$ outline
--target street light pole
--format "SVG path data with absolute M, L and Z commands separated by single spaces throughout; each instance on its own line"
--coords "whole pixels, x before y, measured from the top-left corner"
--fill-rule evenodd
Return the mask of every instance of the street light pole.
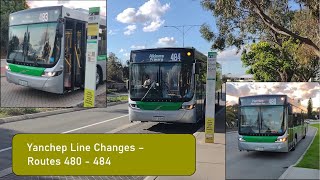
M 183 25 L 175 26 L 169 25 L 171 26 L 163 26 L 166 27 L 171 27 L 176 29 L 182 33 L 183 41 L 183 48 L 184 46 L 184 38 L 186 33 L 193 27 L 198 26 L 202 26 L 200 25 Z M 185 27 L 190 27 L 186 30 L 185 32 Z M 182 27 L 182 31 L 181 29 Z

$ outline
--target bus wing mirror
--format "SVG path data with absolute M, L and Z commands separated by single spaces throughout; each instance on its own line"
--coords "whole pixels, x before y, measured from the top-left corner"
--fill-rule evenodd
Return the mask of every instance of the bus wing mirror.
M 195 63 L 195 74 L 200 74 L 200 65 L 202 64 L 198 63 Z

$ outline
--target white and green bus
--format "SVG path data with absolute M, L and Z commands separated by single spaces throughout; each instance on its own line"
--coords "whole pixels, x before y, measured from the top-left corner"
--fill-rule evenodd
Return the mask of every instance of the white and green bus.
M 204 119 L 205 111 L 205 105 L 206 93 L 205 88 L 206 66 L 207 57 L 203 54 L 199 52 L 194 48 L 156 48 L 152 49 L 144 49 L 131 51 L 129 70 L 129 121 L 145 121 L 180 123 L 196 123 L 200 120 Z
M 263 151 L 286 152 L 294 150 L 300 140 L 305 138 L 307 133 L 308 125 L 303 121 L 306 113 L 306 108 L 305 108 L 286 95 L 259 95 L 255 96 L 239 97 L 239 124 L 238 135 L 239 133 L 238 142 L 238 147 L 240 151 L 244 150 L 251 151 Z
M 88 11 L 81 9 L 72 9 L 61 6 L 54 6 L 50 7 L 44 7 L 24 10 L 10 14 L 9 25 L 9 38 L 7 58 L 6 77 L 8 82 L 40 90 L 58 94 L 62 94 L 83 88 L 84 84 L 86 55 L 87 27 L 87 23 L 89 15 Z M 102 16 L 100 17 L 99 37 L 95 37 L 99 40 L 96 80 L 97 85 L 102 84 L 106 77 L 106 61 L 107 57 L 106 50 L 106 18 Z

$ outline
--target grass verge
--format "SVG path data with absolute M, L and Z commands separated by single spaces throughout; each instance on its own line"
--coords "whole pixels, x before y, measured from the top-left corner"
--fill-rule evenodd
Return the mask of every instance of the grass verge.
M 313 142 L 310 147 L 307 151 L 303 158 L 296 166 L 297 167 L 307 168 L 316 169 L 320 169 L 319 166 L 319 146 L 320 146 L 319 141 L 320 137 L 319 132 L 320 124 L 314 124 L 310 125 L 318 129 L 317 134 L 316 134 L 314 139 Z
M 122 95 L 118 96 L 107 96 L 107 102 L 112 102 L 127 101 L 128 100 L 128 96 L 126 95 Z
M 28 114 L 32 114 L 41 112 L 52 111 L 57 109 L 59 108 L 0 108 L 0 118 L 4 118 L 7 117 L 23 115 Z

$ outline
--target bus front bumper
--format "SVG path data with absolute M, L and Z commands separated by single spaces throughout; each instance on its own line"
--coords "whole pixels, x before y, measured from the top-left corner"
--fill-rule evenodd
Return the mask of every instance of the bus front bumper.
M 11 83 L 40 90 L 53 93 L 62 94 L 63 92 L 63 86 L 61 89 L 60 84 L 62 87 L 63 83 L 63 76 L 61 75 L 54 77 L 48 77 L 32 76 L 23 74 L 15 73 L 10 71 L 6 71 L 6 77 L 8 82 Z
M 195 109 L 189 110 L 184 110 L 182 109 L 174 111 L 170 111 L 152 110 L 147 110 L 135 109 L 129 106 L 129 120 L 132 121 L 140 121 L 159 122 L 163 122 L 182 123 L 195 123 L 197 122 L 196 117 L 196 113 Z
M 240 151 L 244 150 L 249 151 L 262 151 L 279 152 L 288 152 L 288 142 L 282 142 L 284 143 L 277 142 L 271 143 L 267 142 L 263 143 L 259 142 L 246 142 L 238 141 L 238 147 Z

